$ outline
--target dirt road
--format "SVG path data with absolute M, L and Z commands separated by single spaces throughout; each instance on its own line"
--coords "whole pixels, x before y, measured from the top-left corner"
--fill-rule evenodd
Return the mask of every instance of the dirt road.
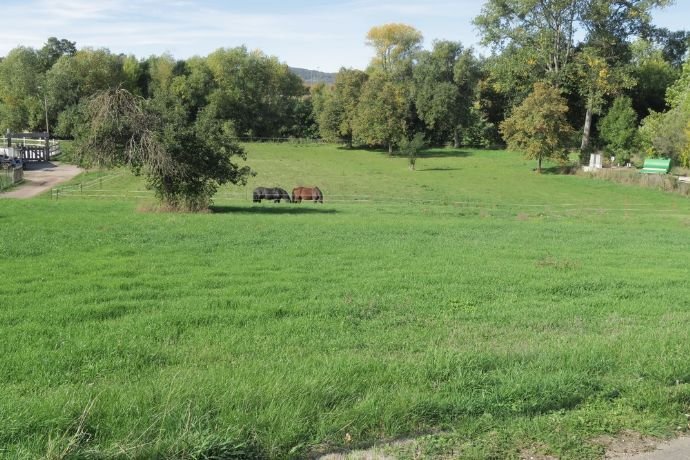
M 33 197 L 51 189 L 53 187 L 69 180 L 83 172 L 81 168 L 68 164 L 62 164 L 58 162 L 46 162 L 29 164 L 24 172 L 24 182 L 8 192 L 0 193 L 0 198 L 9 198 L 24 199 Z

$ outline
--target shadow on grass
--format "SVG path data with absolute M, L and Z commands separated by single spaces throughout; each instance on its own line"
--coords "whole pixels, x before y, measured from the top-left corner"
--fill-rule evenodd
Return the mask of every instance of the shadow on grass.
M 300 205 L 297 204 L 293 205 L 287 205 L 284 207 L 265 207 L 260 205 L 246 206 L 211 206 L 210 209 L 212 213 L 231 213 L 254 214 L 273 214 L 277 215 L 282 214 L 334 214 L 339 212 L 333 209 L 324 209 L 320 207 L 308 207 L 310 204 Z
M 444 171 L 458 171 L 462 169 L 460 168 L 443 167 L 440 167 L 436 168 L 430 168 L 416 169 L 417 172 L 425 172 Z
M 456 157 L 460 158 L 472 156 L 473 152 L 465 150 L 446 148 L 430 148 L 419 153 L 417 158 L 452 158 Z M 355 147 L 339 146 L 338 150 L 350 152 L 365 152 L 378 153 L 393 158 L 407 158 L 406 154 L 401 154 L 396 148 L 391 155 L 388 150 L 380 147 L 369 147 L 361 146 Z
M 461 158 L 468 157 L 473 155 L 473 153 L 469 151 L 456 149 L 433 149 L 425 151 L 418 153 L 418 158 Z
M 556 165 L 558 166 L 542 167 L 541 174 L 548 175 L 574 175 L 577 171 L 578 167 L 573 165 L 566 165 L 564 166 L 560 165 Z M 536 167 L 532 170 L 536 173 Z
M 341 145 L 337 147 L 337 150 L 354 153 L 357 152 L 366 152 L 379 153 L 388 155 L 388 150 L 380 147 L 375 147 L 357 146 L 349 147 L 345 145 Z M 391 155 L 391 156 L 395 156 L 395 152 Z

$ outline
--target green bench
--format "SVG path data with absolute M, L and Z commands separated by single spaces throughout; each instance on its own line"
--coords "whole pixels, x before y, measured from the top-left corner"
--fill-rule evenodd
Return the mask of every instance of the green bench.
M 645 159 L 643 169 L 639 172 L 649 174 L 666 174 L 670 171 L 671 165 L 671 159 L 655 158 L 651 158 L 649 159 Z

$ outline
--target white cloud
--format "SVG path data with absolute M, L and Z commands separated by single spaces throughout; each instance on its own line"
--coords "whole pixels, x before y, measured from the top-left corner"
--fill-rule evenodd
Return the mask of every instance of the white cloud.
M 479 40 L 470 20 L 479 13 L 482 1 L 474 0 L 379 0 L 349 0 L 339 3 L 319 2 L 306 7 L 293 4 L 279 11 L 260 2 L 257 7 L 248 2 L 229 1 L 215 4 L 202 1 L 176 0 L 3 0 L 2 23 L 16 26 L 0 28 L 0 56 L 18 45 L 40 47 L 50 35 L 76 41 L 78 46 L 107 47 L 114 52 L 132 54 L 143 57 L 168 51 L 180 58 L 205 54 L 220 47 L 232 47 L 244 44 L 251 49 L 258 48 L 295 66 L 335 71 L 341 66 L 364 68 L 373 53 L 364 43 L 366 32 L 373 26 L 391 22 L 406 22 L 424 33 L 427 45 L 437 38 L 462 41 L 467 46 L 473 45 Z
M 479 2 L 471 0 L 456 2 L 430 1 L 398 2 L 374 2 L 363 0 L 352 2 L 352 8 L 360 13 L 371 14 L 391 14 L 399 16 L 404 16 L 417 17 L 421 16 L 442 17 L 459 17 L 468 12 L 478 11 L 477 6 Z
M 35 15 L 57 19 L 76 20 L 83 21 L 106 18 L 126 8 L 126 2 L 119 0 L 100 0 L 96 1 L 86 0 L 39 0 L 35 2 L 36 11 L 40 11 L 40 13 Z

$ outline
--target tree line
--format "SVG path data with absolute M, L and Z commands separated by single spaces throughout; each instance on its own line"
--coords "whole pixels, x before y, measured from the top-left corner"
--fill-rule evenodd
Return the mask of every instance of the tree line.
M 131 55 L 114 54 L 106 49 L 76 48 L 76 43 L 51 37 L 42 48 L 17 47 L 0 61 L 0 131 L 46 130 L 46 113 L 52 134 L 67 138 L 77 137 L 85 122 L 84 103 L 98 91 L 119 87 L 148 100 L 167 94 L 194 108 L 193 112 L 228 123 L 237 137 L 319 137 L 330 141 L 387 148 L 391 152 L 420 133 L 428 143 L 485 147 L 509 141 L 500 126 L 533 91 L 537 82 L 556 89 L 569 109 L 564 113 L 571 131 L 566 147 L 578 146 L 585 152 L 602 147 L 622 158 L 634 151 L 668 156 L 687 164 L 687 68 L 683 70 L 690 36 L 689 32 L 660 29 L 650 23 L 651 10 L 669 4 L 669 0 L 488 0 L 474 22 L 485 45 L 493 49 L 490 57 L 483 57 L 458 42 L 437 39 L 428 50 L 422 49 L 422 34 L 407 24 L 388 24 L 372 28 L 365 39 L 375 53 L 367 70 L 340 69 L 333 85 L 318 84 L 310 89 L 279 60 L 242 47 L 218 50 L 205 57 L 177 60 L 167 55 L 139 59 Z
M 171 97 L 200 116 L 230 123 L 236 136 L 259 137 L 307 137 L 315 135 L 307 90 L 300 79 L 275 58 L 245 48 L 219 49 L 205 57 L 195 57 L 185 60 L 175 60 L 170 54 L 139 59 L 132 55 L 115 54 L 106 49 L 77 48 L 73 41 L 51 37 L 41 49 L 18 47 L 10 51 L 0 62 L 0 129 L 14 131 L 44 131 L 46 110 L 51 133 L 59 137 L 75 138 L 85 123 L 85 108 L 89 99 L 101 91 L 121 87 L 132 94 L 148 100 Z
M 389 24 L 371 29 L 366 40 L 376 53 L 366 71 L 341 68 L 332 87 L 318 86 L 311 93 L 320 136 L 331 141 L 386 147 L 389 152 L 408 143 L 419 134 L 429 143 L 477 146 L 506 144 L 540 161 L 546 158 L 566 159 L 569 151 L 580 150 L 583 158 L 593 150 L 605 150 L 624 164 L 634 154 L 669 157 L 689 167 L 690 131 L 688 50 L 690 33 L 655 27 L 650 18 L 653 10 L 670 4 L 668 0 L 487 0 L 475 22 L 483 43 L 493 51 L 489 57 L 478 56 L 472 49 L 450 41 L 434 41 L 430 50 L 421 49 L 422 33 L 405 24 Z
M 77 139 L 80 160 L 127 165 L 146 173 L 150 184 L 167 204 L 189 208 L 204 208 L 218 185 L 227 182 L 242 183 L 252 171 L 229 160 L 245 154 L 235 139 L 269 137 L 319 138 L 348 145 L 382 147 L 390 153 L 403 152 L 412 158 L 423 144 L 486 147 L 505 144 L 537 160 L 566 158 L 569 151 L 580 150 L 584 156 L 594 149 L 603 149 L 625 162 L 633 154 L 670 157 L 686 167 L 690 161 L 690 32 L 661 29 L 652 24 L 651 11 L 671 3 L 667 0 L 487 0 L 474 23 L 491 54 L 487 58 L 458 42 L 437 40 L 424 50 L 422 34 L 409 24 L 387 24 L 371 28 L 365 39 L 374 55 L 366 70 L 341 68 L 332 85 L 319 84 L 309 88 L 278 59 L 243 47 L 219 49 L 208 56 L 177 60 L 167 54 L 140 59 L 103 49 L 81 48 L 67 39 L 50 38 L 41 49 L 19 46 L 0 59 L 0 131 L 45 130 L 46 120 L 52 135 Z

